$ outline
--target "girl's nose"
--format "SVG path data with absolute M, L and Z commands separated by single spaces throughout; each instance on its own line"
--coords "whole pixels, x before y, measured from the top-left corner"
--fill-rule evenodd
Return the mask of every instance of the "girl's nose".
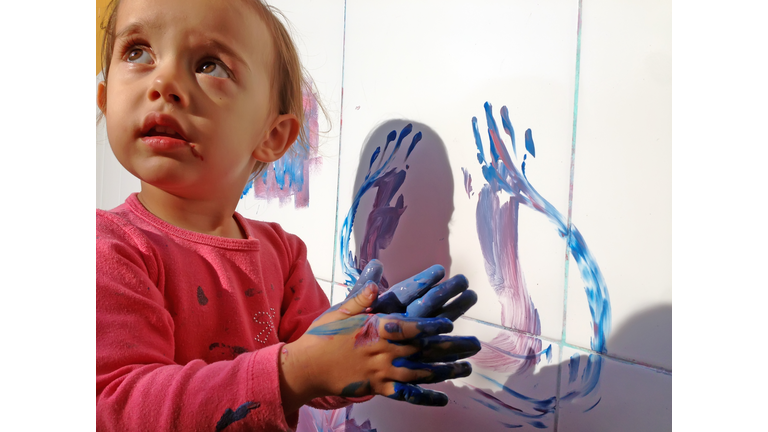
M 181 69 L 178 66 L 167 64 L 158 68 L 155 76 L 150 87 L 148 96 L 151 101 L 162 99 L 166 102 L 183 108 L 187 106 L 189 102 L 189 95 L 185 90 L 182 82 L 184 78 L 181 73 Z

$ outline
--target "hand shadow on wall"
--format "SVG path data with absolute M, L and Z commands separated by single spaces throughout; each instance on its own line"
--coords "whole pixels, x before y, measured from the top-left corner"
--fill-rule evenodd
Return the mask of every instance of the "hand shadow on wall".
M 357 268 L 362 270 L 370 259 L 377 258 L 384 264 L 384 277 L 388 284 L 404 280 L 434 264 L 441 264 L 449 276 L 451 263 L 449 240 L 449 224 L 453 211 L 453 177 L 445 145 L 442 140 L 433 129 L 422 123 L 400 119 L 393 119 L 380 124 L 369 133 L 361 152 L 354 187 L 355 195 L 366 179 L 369 165 L 372 173 L 385 164 L 397 143 L 397 139 L 387 145 L 387 138 L 394 131 L 398 139 L 408 124 L 412 124 L 412 131 L 405 137 L 390 163 L 381 173 L 387 177 L 375 185 L 362 196 L 353 225 L 355 244 L 353 252 L 358 258 Z M 407 153 L 414 137 L 421 132 L 421 136 L 410 154 Z M 378 148 L 379 154 L 371 166 L 371 159 Z
M 369 418 L 371 427 L 380 432 L 408 430 L 473 431 L 503 431 L 511 429 L 525 431 L 554 430 L 554 411 L 536 418 L 537 413 L 529 403 L 492 384 L 479 375 L 492 375 L 476 366 L 468 382 L 482 388 L 488 397 L 468 386 L 449 382 L 424 386 L 447 393 L 450 399 L 448 406 L 443 408 L 421 407 L 378 397 L 369 403 L 353 406 L 352 416 L 359 425 Z M 588 396 L 561 401 L 557 431 L 562 432 L 574 431 L 607 432 L 656 432 L 671 431 L 672 383 L 671 376 L 639 366 L 604 358 L 598 386 Z M 641 350 L 656 359 L 657 364 L 671 364 L 671 304 L 649 309 L 632 317 L 610 336 L 608 347 L 632 347 L 635 352 Z M 555 395 L 558 372 L 557 353 L 550 364 L 533 370 L 510 376 L 502 383 L 506 388 L 537 399 L 544 399 Z M 563 353 L 561 366 L 562 398 L 582 384 L 581 378 L 587 363 L 587 355 L 581 355 L 578 370 L 573 374 L 574 380 L 570 383 L 570 356 L 574 351 L 568 350 Z

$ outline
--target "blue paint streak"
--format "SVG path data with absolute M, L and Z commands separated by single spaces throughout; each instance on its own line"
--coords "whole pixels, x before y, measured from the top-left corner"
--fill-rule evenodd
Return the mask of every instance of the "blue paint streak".
M 376 160 L 380 153 L 381 149 L 380 145 L 379 147 L 377 147 L 372 156 L 369 164 L 368 173 L 367 171 L 366 179 L 369 177 L 371 169 L 375 160 Z
M 525 161 L 527 158 L 527 154 L 525 154 L 523 159 L 524 159 L 521 165 L 522 172 L 523 176 L 527 178 L 526 174 L 525 173 L 526 162 Z
M 585 413 L 590 411 L 597 406 L 600 402 L 602 398 L 599 398 L 598 401 L 589 408 L 584 411 Z
M 539 421 L 528 422 L 530 424 L 536 428 L 540 429 L 544 429 L 548 427 L 543 423 Z
M 483 161 L 482 173 L 489 184 L 497 186 L 515 198 L 517 202 L 545 215 L 555 226 L 560 236 L 568 239 L 568 248 L 577 263 L 585 288 L 594 325 L 594 332 L 591 347 L 595 352 L 605 352 L 605 345 L 610 329 L 611 316 L 609 295 L 603 276 L 596 261 L 589 250 L 583 237 L 575 225 L 568 226 L 566 220 L 561 213 L 537 192 L 524 176 L 520 175 L 515 167 L 495 166 Z M 491 105 L 486 101 L 485 108 L 487 114 L 491 112 Z M 495 122 L 488 122 L 489 129 L 496 129 Z M 473 118 L 473 130 L 477 131 L 475 120 Z
M 498 136 L 500 141 L 495 145 L 492 139 L 489 147 L 491 151 L 491 161 L 486 160 L 476 116 L 472 118 L 472 129 L 478 151 L 477 157 L 482 169 L 482 173 L 487 183 L 481 191 L 480 198 L 485 194 L 495 194 L 502 191 L 508 194 L 512 200 L 546 216 L 553 224 L 559 235 L 567 240 L 568 251 L 576 262 L 584 284 L 593 323 L 593 334 L 590 345 L 593 350 L 599 353 L 605 353 L 607 339 L 611 328 L 611 311 L 609 295 L 603 276 L 582 235 L 575 225 L 568 222 L 564 216 L 536 191 L 522 172 L 512 163 L 505 163 L 511 160 L 501 139 L 496 123 L 493 117 L 490 103 L 486 102 L 485 108 L 489 137 Z M 580 387 L 567 393 L 560 401 L 566 401 L 587 396 L 597 388 L 603 360 L 599 355 L 591 354 L 583 371 Z M 513 397 L 545 407 L 553 398 L 537 400 L 518 393 L 487 377 L 480 375 L 499 386 Z M 514 147 L 514 132 L 508 118 L 508 110 L 504 106 L 501 111 L 504 130 L 511 139 Z M 483 238 L 493 238 L 491 228 L 478 224 L 478 235 L 483 246 Z M 529 128 L 526 132 L 526 150 L 535 158 L 535 148 L 532 137 L 532 133 Z M 578 369 L 578 363 L 571 359 L 569 381 L 573 382 Z
M 525 135 L 525 143 L 526 149 L 534 158 L 535 156 L 535 148 L 532 136 L 532 132 L 530 128 L 526 130 Z
M 489 344 L 484 344 L 484 347 L 516 359 L 527 360 L 538 359 L 541 355 L 545 355 L 548 360 L 551 360 L 552 354 L 552 346 L 551 344 L 541 351 L 537 353 L 525 354 L 516 354 Z
M 408 158 L 418 142 L 422 139 L 422 133 L 420 130 L 419 132 L 415 134 L 409 147 L 405 158 L 406 162 Z
M 217 432 L 222 431 L 234 422 L 244 419 L 251 410 L 259 408 L 261 403 L 257 402 L 249 402 L 242 403 L 234 412 L 231 408 L 227 408 L 216 425 L 215 430 Z
M 507 134 L 511 139 L 512 149 L 516 157 L 516 147 L 514 130 L 511 123 L 508 110 L 506 106 L 502 106 L 501 110 L 502 124 L 504 129 Z
M 253 180 L 249 180 L 241 194 L 241 199 L 245 197 L 250 190 L 252 189 L 253 185 Z
M 569 383 L 575 382 L 579 368 L 580 360 L 581 355 L 577 354 L 573 354 L 570 358 L 569 365 L 568 364 L 569 370 L 569 380 L 568 378 Z
M 513 396 L 518 399 L 534 404 L 536 407 L 549 411 L 547 410 L 553 409 L 555 401 L 555 397 L 544 399 L 541 400 L 529 397 L 517 392 L 497 381 L 485 375 L 478 373 L 478 375 L 484 378 L 494 384 L 503 391 Z
M 507 428 L 520 428 L 524 426 L 522 425 L 516 425 L 500 422 L 501 424 Z
M 368 315 L 358 315 L 350 318 L 338 321 L 334 321 L 311 329 L 306 332 L 309 334 L 319 336 L 330 336 L 350 334 L 360 329 L 365 323 L 367 319 Z

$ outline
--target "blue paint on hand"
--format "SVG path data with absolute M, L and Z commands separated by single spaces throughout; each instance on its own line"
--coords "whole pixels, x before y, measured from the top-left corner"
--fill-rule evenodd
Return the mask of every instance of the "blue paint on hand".
M 249 402 L 242 403 L 234 412 L 231 408 L 227 408 L 218 422 L 217 422 L 215 430 L 217 432 L 223 431 L 228 426 L 237 421 L 244 419 L 251 410 L 259 408 L 261 403 L 257 402 Z
M 371 388 L 370 381 L 359 381 L 348 385 L 342 390 L 340 396 L 343 397 L 359 397 L 371 394 Z
M 400 325 L 397 323 L 393 322 L 389 322 L 385 324 L 385 330 L 389 333 L 394 334 L 398 334 L 402 333 L 402 329 Z
M 451 321 L 455 321 L 473 306 L 477 303 L 478 298 L 477 293 L 471 290 L 467 290 L 461 294 L 455 299 L 441 309 L 439 313 L 438 317 L 450 319 Z
M 403 401 L 416 405 L 437 406 L 446 406 L 449 400 L 446 394 L 440 392 L 424 389 L 415 385 L 405 384 L 406 383 L 395 382 L 394 385 L 395 392 L 387 397 L 391 399 Z
M 453 322 L 446 318 L 415 318 L 413 319 L 403 318 L 404 321 L 416 321 L 416 328 L 421 331 L 416 337 L 430 336 L 445 333 L 450 333 L 453 329 Z
M 408 304 L 406 311 L 406 316 L 413 317 L 424 317 L 435 316 L 437 311 L 447 302 L 452 298 L 467 290 L 469 284 L 467 279 L 462 275 L 457 275 L 453 277 L 429 290 L 426 294 Z
M 357 315 L 350 318 L 332 322 L 309 329 L 306 333 L 317 336 L 330 336 L 351 334 L 359 330 L 367 321 L 369 315 Z
M 383 273 L 383 264 L 378 260 L 373 258 L 362 271 L 357 281 L 345 299 L 347 300 L 357 296 L 370 281 L 378 285 L 381 280 Z M 374 313 L 378 313 L 380 311 L 374 311 Z
M 420 349 L 406 359 L 416 362 L 425 362 L 429 363 L 442 362 L 453 362 L 473 355 L 480 351 L 481 347 L 480 341 L 475 336 L 448 336 L 439 335 L 435 336 L 425 337 L 402 342 L 391 342 L 397 344 L 414 346 Z
M 431 375 L 426 377 L 417 379 L 409 382 L 411 384 L 429 384 L 442 382 L 446 380 L 465 377 L 470 375 L 472 371 L 471 363 L 465 362 L 460 362 L 441 364 L 439 363 L 435 364 L 416 362 L 403 358 L 397 358 L 393 360 L 392 365 L 396 367 L 401 367 L 413 370 L 423 370 L 431 372 Z

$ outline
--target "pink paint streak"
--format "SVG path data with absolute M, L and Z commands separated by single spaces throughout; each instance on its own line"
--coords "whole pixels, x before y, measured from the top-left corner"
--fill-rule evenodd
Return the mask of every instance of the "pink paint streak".
M 363 325 L 360 331 L 356 334 L 354 347 L 356 348 L 361 346 L 365 346 L 377 342 L 379 339 L 379 334 L 378 330 L 379 324 L 379 320 L 377 315 L 369 315 Z

